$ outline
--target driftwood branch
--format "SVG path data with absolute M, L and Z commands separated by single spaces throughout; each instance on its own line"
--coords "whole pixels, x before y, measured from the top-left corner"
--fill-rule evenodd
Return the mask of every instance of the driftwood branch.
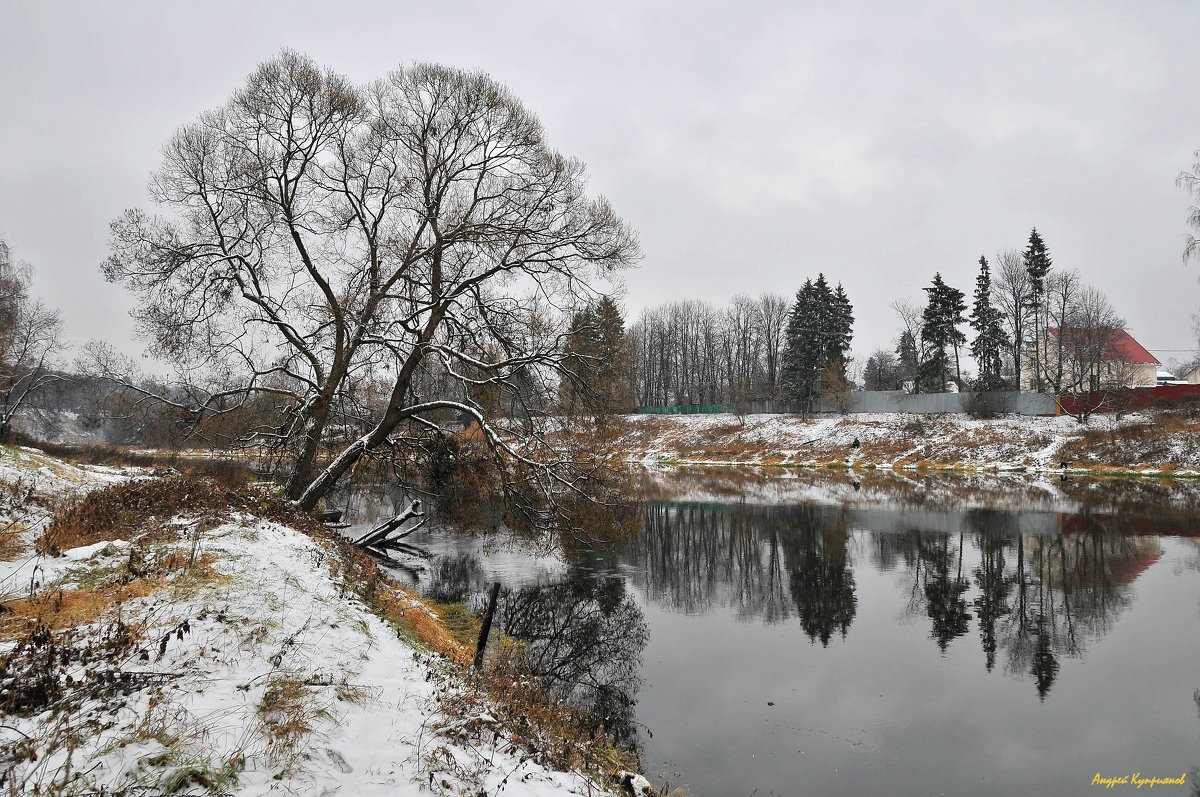
M 378 524 L 360 538 L 355 540 L 355 544 L 362 547 L 371 546 L 389 548 L 395 547 L 398 541 L 410 535 L 422 527 L 428 520 L 424 512 L 420 510 L 421 501 L 413 501 L 405 511 L 393 517 Z M 418 523 L 405 531 L 397 533 L 405 523 L 414 518 L 422 518 Z

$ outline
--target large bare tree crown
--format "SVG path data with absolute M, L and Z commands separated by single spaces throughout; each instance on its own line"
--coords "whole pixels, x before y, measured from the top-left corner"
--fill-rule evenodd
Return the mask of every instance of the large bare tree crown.
M 240 403 L 270 394 L 281 411 L 269 432 L 294 455 L 288 494 L 310 506 L 362 453 L 384 445 L 400 423 L 415 418 L 436 426 L 435 411 L 449 408 L 486 420 L 478 388 L 511 383 L 517 374 L 546 380 L 560 361 L 563 327 L 570 312 L 619 287 L 617 273 L 640 257 L 636 236 L 604 199 L 587 196 L 585 165 L 548 147 L 541 124 L 508 89 L 485 74 L 427 63 L 404 66 L 363 87 L 295 52 L 285 51 L 256 69 L 229 101 L 178 130 L 163 148 L 163 165 L 151 176 L 150 193 L 161 215 L 130 209 L 111 224 L 111 255 L 102 267 L 107 278 L 125 284 L 140 299 L 136 316 L 156 354 L 176 361 L 186 374 L 225 386 L 207 393 Z M 330 426 L 347 426 L 349 413 L 363 432 L 317 475 L 317 452 L 328 445 Z M 387 398 L 371 408 L 349 400 L 355 384 L 385 385 Z

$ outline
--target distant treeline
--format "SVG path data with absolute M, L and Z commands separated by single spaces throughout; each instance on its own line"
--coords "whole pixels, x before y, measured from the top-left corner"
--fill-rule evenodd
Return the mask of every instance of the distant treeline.
M 754 399 L 789 398 L 809 407 L 819 394 L 848 388 L 846 373 L 853 321 L 852 306 L 841 285 L 831 287 L 823 274 L 806 281 L 792 302 L 782 296 L 768 293 L 755 298 L 744 295 L 735 296 L 728 307 L 722 309 L 699 301 L 676 302 L 645 310 L 630 331 L 639 406 L 679 404 L 744 403 Z
M 935 274 L 920 305 L 903 299 L 892 303 L 900 326 L 890 346 L 876 348 L 849 373 L 854 308 L 840 283 L 833 287 L 823 273 L 805 282 L 792 299 L 770 292 L 754 298 L 740 293 L 724 308 L 698 301 L 676 301 L 645 310 L 628 331 L 638 406 L 736 405 L 755 400 L 785 400 L 810 409 L 821 396 L 840 406 L 851 389 L 902 390 L 915 393 L 1025 389 L 1054 394 L 1119 386 L 1129 375 L 1114 359 L 1113 337 L 1126 326 L 1101 292 L 1083 283 L 1077 270 L 1054 270 L 1046 244 L 1035 228 L 1024 250 L 1000 251 L 995 279 L 987 257 L 979 257 L 976 285 L 969 305 L 967 295 Z

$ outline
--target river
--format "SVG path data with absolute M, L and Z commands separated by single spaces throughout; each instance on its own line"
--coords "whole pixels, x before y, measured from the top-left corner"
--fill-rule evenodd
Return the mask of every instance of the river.
M 711 475 L 645 475 L 654 487 L 640 506 L 641 528 L 635 538 L 611 546 L 572 546 L 571 553 L 540 552 L 443 529 L 422 530 L 407 540 L 432 556 L 407 562 L 405 575 L 442 600 L 475 599 L 494 578 L 507 587 L 498 622 L 508 633 L 528 639 L 548 684 L 595 710 L 615 736 L 638 749 L 645 772 L 657 785 L 684 786 L 696 797 L 752 795 L 973 794 L 1096 794 L 1100 778 L 1186 777 L 1186 786 L 1157 786 L 1159 793 L 1193 794 L 1200 751 L 1200 515 L 1192 501 L 1175 499 L 1172 485 L 1120 489 L 1101 483 L 1003 482 L 990 492 L 955 480 L 872 486 L 838 474 L 788 486 L 775 479 L 727 480 Z M 380 513 L 371 500 L 359 499 L 351 508 L 364 523 Z

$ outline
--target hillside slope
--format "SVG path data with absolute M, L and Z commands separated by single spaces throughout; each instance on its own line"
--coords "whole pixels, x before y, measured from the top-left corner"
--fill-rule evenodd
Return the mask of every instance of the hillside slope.
M 432 650 L 415 638 L 414 629 L 446 634 L 430 608 L 317 532 L 299 530 L 212 485 L 173 477 L 106 487 L 130 477 L 114 471 L 72 467 L 29 451 L 0 450 L 0 529 L 7 529 L 0 579 L 0 794 L 258 794 L 369 795 L 496 793 L 551 795 L 608 793 L 580 773 L 551 770 L 550 742 L 527 730 L 517 736 L 506 728 L 504 709 L 464 699 L 460 671 L 448 661 L 465 658 L 466 649 L 448 637 Z M 95 489 L 85 501 L 71 498 Z

